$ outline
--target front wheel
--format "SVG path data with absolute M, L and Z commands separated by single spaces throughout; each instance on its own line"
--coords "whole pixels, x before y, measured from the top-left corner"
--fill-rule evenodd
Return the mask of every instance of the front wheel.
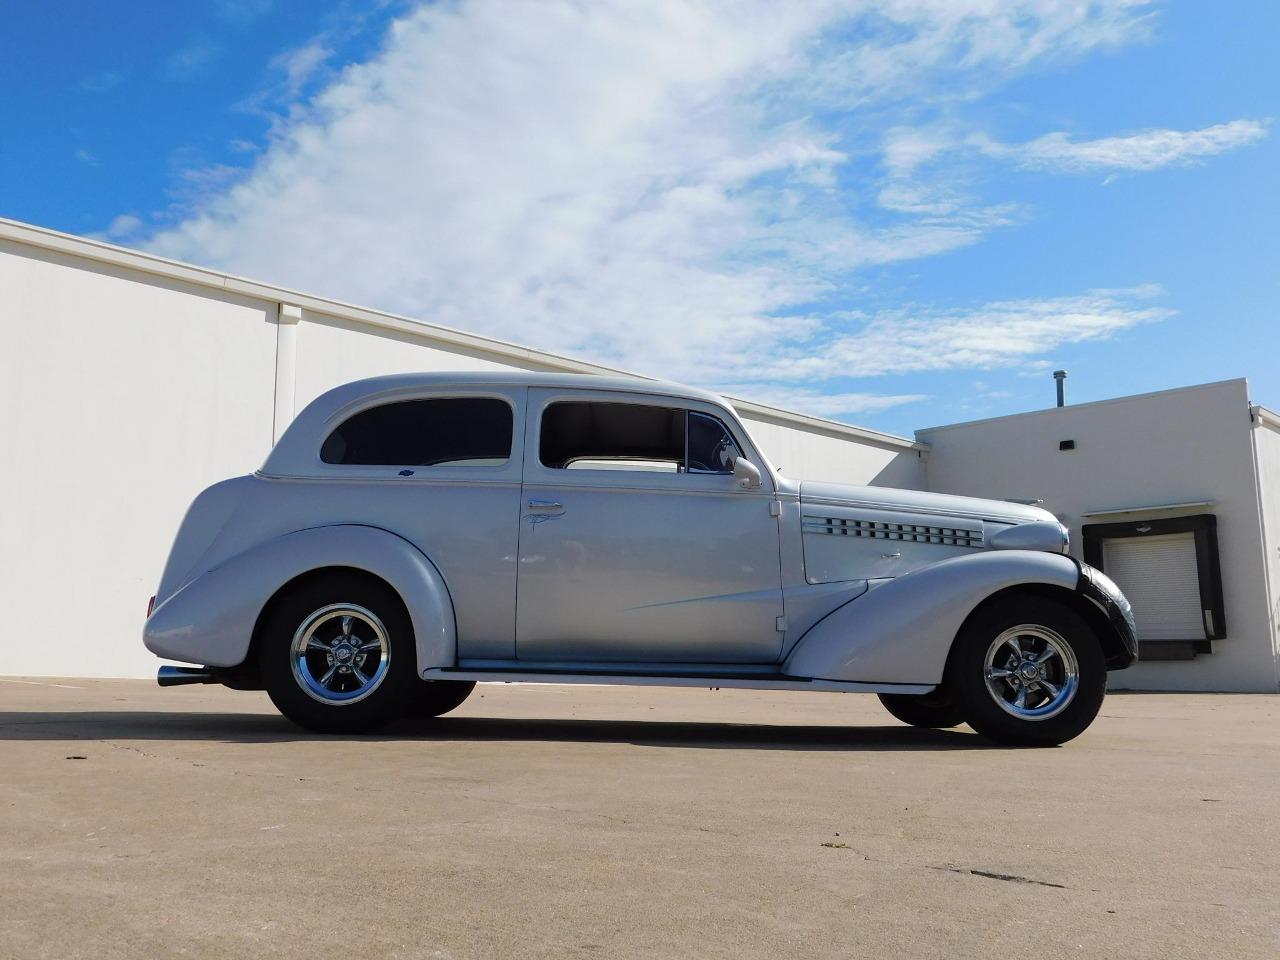
M 1098 637 L 1074 611 L 1053 600 L 1025 596 L 981 611 L 966 624 L 956 641 L 948 666 L 946 687 L 963 710 L 967 723 L 981 734 L 1000 743 L 1021 746 L 1053 746 L 1071 740 L 1087 728 L 1100 710 L 1106 687 L 1106 666 Z

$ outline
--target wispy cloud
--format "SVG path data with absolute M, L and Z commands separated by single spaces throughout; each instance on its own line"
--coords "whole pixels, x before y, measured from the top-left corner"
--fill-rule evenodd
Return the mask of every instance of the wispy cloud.
M 195 37 L 183 47 L 175 51 L 163 62 L 163 75 L 168 79 L 179 82 L 184 82 L 192 79 L 209 69 L 221 54 L 222 49 L 219 43 L 206 37 Z
M 96 167 L 100 165 L 100 161 L 96 155 L 86 148 L 82 147 L 75 151 L 75 158 L 80 162 L 91 167 Z
M 803 387 L 780 385 L 762 385 L 758 383 L 739 384 L 720 384 L 716 387 L 726 395 L 786 410 L 791 410 L 828 418 L 840 418 L 876 412 L 929 399 L 925 394 L 881 394 L 866 392 L 827 392 Z
M 1128 135 L 1086 140 L 1072 140 L 1065 132 L 1053 132 L 1021 144 L 1003 144 L 984 138 L 975 138 L 974 145 L 988 156 L 1011 161 L 1019 167 L 1071 172 L 1118 171 L 1147 171 L 1166 166 L 1186 164 L 1255 143 L 1268 135 L 1267 122 L 1248 119 L 1240 119 L 1195 130 L 1149 129 Z
M 550 1 L 536 6 L 475 0 L 422 6 L 396 22 L 373 59 L 327 76 L 319 93 L 302 92 L 323 71 L 329 46 L 321 39 L 280 56 L 276 65 L 294 95 L 247 175 L 197 173 L 199 189 L 182 220 L 149 239 L 155 250 L 537 346 L 708 385 L 754 383 L 755 394 L 789 398 L 789 404 L 843 415 L 911 401 L 915 395 L 872 396 L 840 387 L 839 378 L 958 365 L 1013 363 L 1059 344 L 1106 335 L 1160 315 L 1158 308 L 1133 306 L 1133 291 L 992 304 L 980 310 L 858 314 L 864 268 L 954 251 L 1018 221 L 1024 212 L 1008 204 L 978 201 L 948 183 L 922 184 L 910 176 L 947 145 L 857 119 L 860 104 L 876 103 L 868 118 L 906 96 L 974 95 L 1034 65 L 1132 41 L 1147 31 L 1147 3 L 1123 0 L 1079 4 L 1042 0 L 912 0 L 779 4 L 758 0 L 713 4 Z M 895 175 L 881 185 L 858 173 L 860 162 L 881 152 Z
M 79 82 L 80 89 L 88 93 L 104 93 L 114 88 L 124 81 L 124 75 L 121 71 L 107 70 L 85 76 Z
M 212 11 L 221 19 L 237 26 L 246 26 L 260 19 L 270 13 L 274 6 L 274 0 L 217 0 Z
M 306 85 L 334 53 L 323 34 L 298 47 L 285 51 L 273 58 L 270 66 L 284 75 L 283 93 L 289 99 L 298 98 Z
M 889 374 L 966 369 L 987 369 L 1016 366 L 1069 344 L 1108 339 L 1132 327 L 1167 319 L 1174 311 L 1157 303 L 1163 292 L 1158 285 L 1148 284 L 1124 289 L 1098 289 L 1080 295 L 995 301 L 970 308 L 915 307 L 890 310 L 870 315 L 852 314 L 837 324 L 830 322 L 767 362 L 754 366 L 751 380 L 804 382 L 842 377 L 874 377 Z
M 105 230 L 88 234 L 92 239 L 103 240 L 118 243 L 130 243 L 135 241 L 142 232 L 145 226 L 144 221 L 132 212 L 115 216 Z

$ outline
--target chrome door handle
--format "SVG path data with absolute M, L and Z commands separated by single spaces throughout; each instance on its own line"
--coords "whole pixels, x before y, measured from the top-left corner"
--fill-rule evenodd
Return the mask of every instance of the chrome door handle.
M 895 559 L 901 559 L 902 555 L 900 551 L 899 552 L 882 554 L 881 558 L 886 560 Z
M 564 510 L 560 502 L 549 500 L 543 500 L 531 499 L 527 501 L 527 508 L 532 511 L 539 511 L 543 512 Z

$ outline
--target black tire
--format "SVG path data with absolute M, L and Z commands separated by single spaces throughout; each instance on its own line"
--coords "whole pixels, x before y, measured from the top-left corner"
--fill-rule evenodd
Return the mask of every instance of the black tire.
M 402 716 L 418 687 L 414 636 L 408 612 L 398 594 L 378 578 L 354 572 L 315 575 L 275 600 L 261 627 L 259 656 L 261 675 L 271 699 L 283 715 L 301 727 L 320 733 L 365 733 Z M 308 653 L 295 673 L 294 643 L 304 627 L 320 616 L 326 617 L 316 631 L 342 632 L 341 611 L 353 607 L 368 613 L 377 621 L 377 627 L 364 622 L 360 615 L 354 616 L 350 636 L 362 642 L 374 640 L 379 626 L 383 634 L 377 650 L 360 663 L 372 679 L 382 666 L 383 642 L 386 646 L 386 666 L 368 692 L 361 694 L 362 684 L 352 675 L 330 681 L 340 689 L 344 683 L 353 689 L 335 691 L 333 696 L 359 696 L 356 700 L 344 702 L 325 701 L 309 691 L 304 674 L 318 683 L 317 673 L 327 672 L 326 665 L 336 661 L 319 646 L 316 653 Z M 319 642 L 339 642 L 341 638 L 330 641 L 317 632 Z M 323 614 L 325 608 L 337 608 L 335 613 Z
M 975 731 L 998 743 L 1015 746 L 1056 746 L 1081 734 L 1097 716 L 1105 695 L 1107 670 L 1099 639 L 1085 621 L 1067 606 L 1049 599 L 1026 596 L 1013 598 L 978 611 L 962 628 L 949 659 L 945 685 Z M 1069 661 L 1074 659 L 1076 681 L 1074 693 L 1058 702 L 1036 681 L 992 678 L 992 683 L 1010 707 L 1001 707 L 987 680 L 988 652 L 998 650 L 996 657 L 1010 663 L 1021 662 L 1007 643 L 996 647 L 996 641 L 1009 631 L 1017 632 L 1026 627 L 1030 631 L 1019 633 L 1019 647 L 1037 655 L 1056 643 L 1070 650 L 1048 655 L 1045 678 L 1057 691 L 1069 690 Z M 1015 703 L 1019 686 L 1028 690 L 1026 704 L 1019 709 Z M 1036 710 L 1047 711 L 1042 717 L 1027 716 Z
M 405 711 L 405 716 L 413 718 L 431 718 L 438 717 L 458 707 L 469 697 L 475 686 L 475 681 L 421 681 Z
M 890 714 L 902 722 L 915 727 L 940 729 L 955 727 L 965 722 L 964 713 L 953 701 L 938 689 L 931 693 L 923 695 L 889 694 L 880 694 L 879 699 Z

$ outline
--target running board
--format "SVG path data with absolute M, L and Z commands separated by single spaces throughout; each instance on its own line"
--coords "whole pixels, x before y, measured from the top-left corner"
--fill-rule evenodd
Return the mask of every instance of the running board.
M 602 672 L 584 672 L 562 673 L 541 670 L 436 668 L 422 671 L 425 680 L 562 684 L 591 684 L 721 688 L 766 690 L 794 690 L 863 693 L 893 693 L 913 695 L 922 695 L 935 691 L 935 684 L 920 684 L 849 682 L 776 676 L 742 675 L 697 676 L 676 674 L 661 675 L 613 674 Z

